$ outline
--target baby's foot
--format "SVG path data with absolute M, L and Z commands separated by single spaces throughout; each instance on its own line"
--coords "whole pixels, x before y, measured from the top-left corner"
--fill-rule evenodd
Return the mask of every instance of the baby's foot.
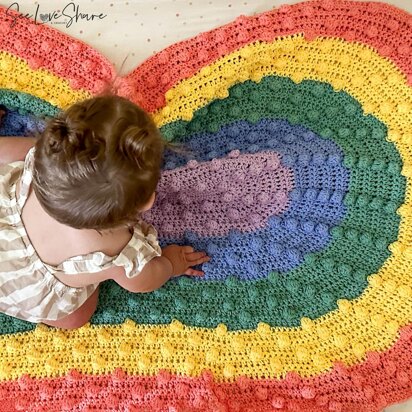
M 3 122 L 3 118 L 6 114 L 6 110 L 4 106 L 0 105 L 0 126 L 1 126 Z

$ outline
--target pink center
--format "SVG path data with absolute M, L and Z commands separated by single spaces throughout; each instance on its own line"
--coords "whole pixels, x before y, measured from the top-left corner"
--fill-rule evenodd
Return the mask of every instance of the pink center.
M 244 232 L 265 227 L 269 216 L 281 214 L 288 206 L 288 194 L 293 188 L 293 174 L 292 170 L 283 166 L 277 153 L 271 152 L 261 152 L 257 154 L 250 154 L 240 155 L 238 150 L 230 152 L 228 157 L 200 163 L 194 160 L 188 162 L 186 166 L 163 172 L 158 188 L 159 195 L 152 209 L 145 213 L 144 219 L 156 226 L 160 237 L 181 237 L 186 229 L 202 236 L 219 236 L 226 235 L 230 229 L 237 229 Z

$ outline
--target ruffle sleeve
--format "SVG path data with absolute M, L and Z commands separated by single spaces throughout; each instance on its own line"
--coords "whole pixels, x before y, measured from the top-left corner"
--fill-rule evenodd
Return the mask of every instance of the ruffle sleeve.
M 129 278 L 136 276 L 140 273 L 145 265 L 152 259 L 157 256 L 161 256 L 162 252 L 157 239 L 157 231 L 153 226 L 144 222 L 133 227 L 133 234 L 129 242 L 117 256 L 113 257 L 100 252 L 94 252 L 84 255 L 75 256 L 68 259 L 56 266 L 49 265 L 45 263 L 44 264 L 51 273 L 62 272 L 66 274 L 94 273 L 108 269 L 114 266 L 120 266 L 124 267 L 126 275 Z
M 126 277 L 132 278 L 138 275 L 143 269 L 146 264 L 155 257 L 160 256 L 162 252 L 158 242 L 156 229 L 152 225 L 142 222 L 142 224 L 134 227 L 134 232 L 130 241 L 117 257 L 111 262 L 115 265 L 124 267 L 125 271 Z

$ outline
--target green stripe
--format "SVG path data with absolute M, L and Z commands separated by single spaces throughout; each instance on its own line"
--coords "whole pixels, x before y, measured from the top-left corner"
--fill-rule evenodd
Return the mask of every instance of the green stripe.
M 37 117 L 41 118 L 56 116 L 62 109 L 52 105 L 44 100 L 29 94 L 21 92 L 13 91 L 6 89 L 0 89 L 0 104 L 4 105 L 9 109 L 13 111 L 17 110 L 20 114 L 24 115 L 31 114 Z

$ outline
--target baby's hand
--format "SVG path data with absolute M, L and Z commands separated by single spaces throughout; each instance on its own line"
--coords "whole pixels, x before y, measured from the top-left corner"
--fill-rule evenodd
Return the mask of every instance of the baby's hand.
M 187 246 L 169 245 L 162 250 L 162 256 L 166 257 L 172 263 L 173 269 L 173 277 L 178 276 L 184 274 L 191 276 L 202 276 L 205 272 L 192 269 L 191 266 L 193 266 L 207 262 L 211 259 L 207 256 L 205 252 L 195 252 L 192 246 Z

